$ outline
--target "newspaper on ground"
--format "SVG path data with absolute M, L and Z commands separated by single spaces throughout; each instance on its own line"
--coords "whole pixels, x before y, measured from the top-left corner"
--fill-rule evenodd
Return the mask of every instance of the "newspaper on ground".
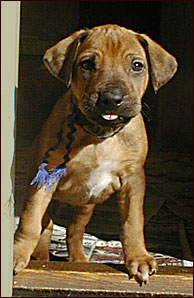
M 120 241 L 113 240 L 107 241 L 100 239 L 95 236 L 90 234 L 84 233 L 83 243 L 84 249 L 85 254 L 88 260 L 93 263 L 105 263 L 120 264 L 124 264 L 124 257 L 122 249 L 122 245 Z M 66 243 L 66 228 L 54 224 L 53 232 L 51 240 L 50 249 L 50 254 L 56 257 L 60 258 L 65 261 L 68 261 L 68 255 Z M 193 262 L 188 260 L 182 260 L 175 257 L 170 256 L 155 252 L 150 252 L 150 254 L 154 256 L 157 260 L 159 266 L 174 266 L 193 267 Z M 19 222 L 19 218 L 15 216 L 15 231 Z

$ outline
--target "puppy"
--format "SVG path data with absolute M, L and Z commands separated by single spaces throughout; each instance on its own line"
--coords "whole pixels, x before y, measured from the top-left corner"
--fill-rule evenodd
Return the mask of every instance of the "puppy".
M 52 199 L 63 203 L 72 204 L 75 208 L 75 215 L 67 229 L 67 243 L 70 262 L 86 262 L 82 242 L 84 230 L 92 215 L 95 205 L 107 200 L 113 193 L 117 194 L 118 204 L 122 220 L 122 231 L 121 238 L 124 254 L 125 263 L 130 277 L 134 277 L 140 284 L 148 282 L 149 276 L 156 272 L 157 265 L 155 260 L 146 250 L 144 238 L 144 228 L 143 205 L 145 190 L 145 184 L 144 165 L 148 149 L 146 132 L 141 113 L 141 100 L 146 91 L 150 78 L 155 93 L 172 78 L 177 69 L 176 59 L 146 35 L 137 33 L 117 25 L 102 25 L 89 30 L 81 30 L 64 39 L 45 52 L 44 62 L 50 72 L 58 79 L 68 87 L 68 91 L 56 104 L 50 116 L 37 137 L 33 151 L 33 163 L 29 173 L 29 183 L 26 193 L 26 201 L 18 229 L 15 236 L 15 263 L 14 272 L 18 273 L 26 267 L 32 255 L 39 259 L 49 260 L 49 244 L 52 231 L 52 220 L 48 213 L 48 207 Z

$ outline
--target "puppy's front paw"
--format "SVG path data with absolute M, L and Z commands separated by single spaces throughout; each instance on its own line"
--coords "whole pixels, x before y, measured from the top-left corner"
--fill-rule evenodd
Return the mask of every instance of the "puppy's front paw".
M 137 282 L 142 286 L 142 284 L 147 284 L 149 277 L 150 276 L 156 273 L 157 269 L 157 263 L 155 259 L 150 255 L 149 254 L 147 255 L 139 256 L 135 256 L 134 258 L 127 262 L 126 266 L 129 272 L 129 278 L 133 278 L 134 277 Z
M 19 273 L 25 268 L 26 268 L 29 262 L 30 258 L 31 257 L 21 256 L 15 256 L 14 259 L 14 263 L 13 274 L 15 275 Z
M 19 273 L 25 268 L 26 268 L 30 260 L 31 255 L 28 248 L 29 248 L 26 244 L 25 248 L 20 242 L 16 242 L 15 244 L 14 251 L 14 263 L 13 274 L 15 275 Z

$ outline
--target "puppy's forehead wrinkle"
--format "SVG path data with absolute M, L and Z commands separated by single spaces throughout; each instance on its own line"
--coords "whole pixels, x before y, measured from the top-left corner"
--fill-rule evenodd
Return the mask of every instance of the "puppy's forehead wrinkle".
M 114 53 L 120 53 L 127 50 L 131 48 L 135 48 L 139 49 L 142 48 L 138 40 L 137 40 L 135 32 L 134 32 L 123 27 L 120 27 L 116 25 L 107 25 L 100 27 L 96 27 L 90 30 L 88 35 L 81 47 L 82 51 L 87 50 L 88 47 L 93 49 L 94 49 L 94 52 L 99 53 L 99 48 L 103 53 L 103 55 Z M 139 52 L 138 50 L 136 51 Z
M 116 36 L 115 35 L 127 33 L 132 34 L 134 35 L 135 33 L 134 31 L 127 29 L 124 27 L 119 26 L 115 24 L 108 24 L 104 25 L 95 27 L 88 31 L 91 32 L 89 33 L 94 32 L 95 34 L 100 33 L 98 34 L 108 35 L 112 35 Z

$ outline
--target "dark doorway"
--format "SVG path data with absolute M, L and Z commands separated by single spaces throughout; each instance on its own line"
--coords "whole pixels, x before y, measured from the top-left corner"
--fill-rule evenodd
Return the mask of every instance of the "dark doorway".
M 77 29 L 109 23 L 115 23 L 141 33 L 145 33 L 176 57 L 179 64 L 179 69 L 172 81 L 159 91 L 157 96 L 150 88 L 144 99 L 143 111 L 148 133 L 150 145 L 150 151 L 146 165 L 147 181 L 147 188 L 145 209 L 146 213 L 146 234 L 149 249 L 185 257 L 180 247 L 185 245 L 189 250 L 192 245 L 192 174 L 193 104 L 192 88 L 193 80 L 192 76 L 193 72 L 192 60 L 193 54 L 193 3 L 189 1 L 21 1 L 21 24 L 19 86 L 16 107 L 16 143 L 15 214 L 19 216 L 23 204 L 28 152 L 33 140 L 51 111 L 59 96 L 65 92 L 65 87 L 47 72 L 43 65 L 42 60 L 45 50 Z M 98 206 L 88 230 L 92 233 L 96 233 L 107 238 L 118 238 L 119 216 L 115 202 L 108 202 L 102 206 Z M 179 226 L 185 232 L 187 243 L 181 243 Z M 65 209 L 61 211 L 65 218 Z

